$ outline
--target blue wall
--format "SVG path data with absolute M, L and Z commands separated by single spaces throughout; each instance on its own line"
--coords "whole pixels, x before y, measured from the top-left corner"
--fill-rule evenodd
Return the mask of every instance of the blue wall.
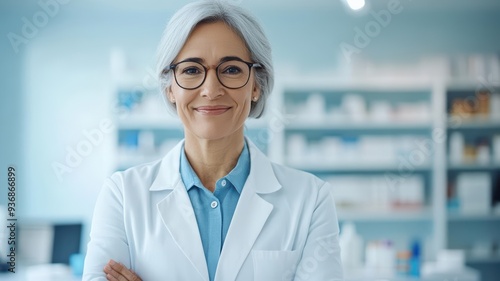
M 16 168 L 20 169 L 18 175 L 22 177 L 22 146 L 18 145 L 22 142 L 23 120 L 23 109 L 22 80 L 22 64 L 24 60 L 22 54 L 15 54 L 12 50 L 10 42 L 2 38 L 12 29 L 14 20 L 18 18 L 16 14 L 10 13 L 7 11 L 0 10 L 0 17 L 1 21 L 0 28 L 0 33 L 2 36 L 0 42 L 0 145 L 0 183 L 4 186 L 7 182 L 7 168 L 13 164 Z M 7 203 L 6 189 L 4 193 L 0 197 L 0 203 L 2 207 Z M 18 180 L 18 185 L 23 183 Z

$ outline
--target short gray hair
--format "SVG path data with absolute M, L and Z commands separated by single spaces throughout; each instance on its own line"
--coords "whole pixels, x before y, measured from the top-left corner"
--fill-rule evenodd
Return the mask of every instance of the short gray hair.
M 173 61 L 181 50 L 192 31 L 199 23 L 223 22 L 235 31 L 242 39 L 245 43 L 251 57 L 252 62 L 256 62 L 261 64 L 262 68 L 254 68 L 256 82 L 260 88 L 260 97 L 257 102 L 252 102 L 249 117 L 259 118 L 262 114 L 265 107 L 266 101 L 272 90 L 274 82 L 274 74 L 272 61 L 271 48 L 268 40 L 264 33 L 262 28 L 255 18 L 245 10 L 237 6 L 221 0 L 202 0 L 185 5 L 173 15 L 163 33 L 158 49 L 158 58 L 157 73 L 159 77 L 161 92 L 165 96 L 166 91 L 172 84 L 172 71 L 165 73 L 164 71 Z M 168 103 L 175 111 L 175 105 Z

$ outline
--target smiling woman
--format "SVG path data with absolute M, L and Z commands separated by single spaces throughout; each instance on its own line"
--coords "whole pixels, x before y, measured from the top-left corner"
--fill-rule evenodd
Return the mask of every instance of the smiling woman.
M 185 138 L 161 160 L 131 168 L 114 174 L 106 181 L 96 204 L 83 280 L 342 280 L 342 274 L 338 241 L 339 230 L 331 187 L 315 176 L 273 163 L 244 135 L 244 124 L 248 117 L 260 117 L 273 84 L 273 72 L 270 46 L 259 24 L 245 11 L 240 8 L 221 1 L 201 1 L 187 5 L 175 14 L 166 28 L 159 50 L 159 75 L 162 93 L 183 123 Z
M 260 94 L 260 88 L 253 78 L 251 63 L 244 63 L 251 59 L 245 44 L 235 32 L 223 22 L 199 24 L 194 30 L 175 59 L 180 62 L 172 64 L 176 82 L 167 89 L 167 94 L 171 102 L 176 105 L 177 112 L 184 125 L 186 137 L 186 146 L 190 146 L 192 138 L 199 142 L 203 140 L 227 140 L 223 142 L 230 142 L 241 143 L 237 146 L 240 153 L 243 142 L 243 124 L 249 115 L 252 101 L 258 101 Z M 207 185 L 214 185 L 210 181 Z M 200 150 L 194 154 L 199 155 Z M 208 64 L 205 67 L 202 63 Z

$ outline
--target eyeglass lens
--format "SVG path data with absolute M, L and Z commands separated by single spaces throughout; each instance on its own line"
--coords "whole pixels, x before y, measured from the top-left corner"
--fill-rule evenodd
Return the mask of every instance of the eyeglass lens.
M 216 70 L 217 76 L 221 84 L 228 88 L 240 88 L 246 85 L 249 79 L 250 73 L 250 67 L 245 62 L 234 60 L 221 63 Z M 197 62 L 186 61 L 179 63 L 175 69 L 175 78 L 180 87 L 187 89 L 195 89 L 202 85 L 206 77 L 206 71 L 204 66 Z

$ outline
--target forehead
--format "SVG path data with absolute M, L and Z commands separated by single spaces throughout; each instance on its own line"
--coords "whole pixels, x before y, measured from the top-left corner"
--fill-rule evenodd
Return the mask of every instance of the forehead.
M 225 22 L 217 21 L 219 22 L 207 23 L 201 23 L 194 28 L 177 57 L 177 60 L 182 60 L 188 58 L 200 58 L 206 61 L 217 61 L 224 57 L 231 56 L 235 56 L 245 60 L 250 60 L 250 54 L 243 39 L 230 27 Z

